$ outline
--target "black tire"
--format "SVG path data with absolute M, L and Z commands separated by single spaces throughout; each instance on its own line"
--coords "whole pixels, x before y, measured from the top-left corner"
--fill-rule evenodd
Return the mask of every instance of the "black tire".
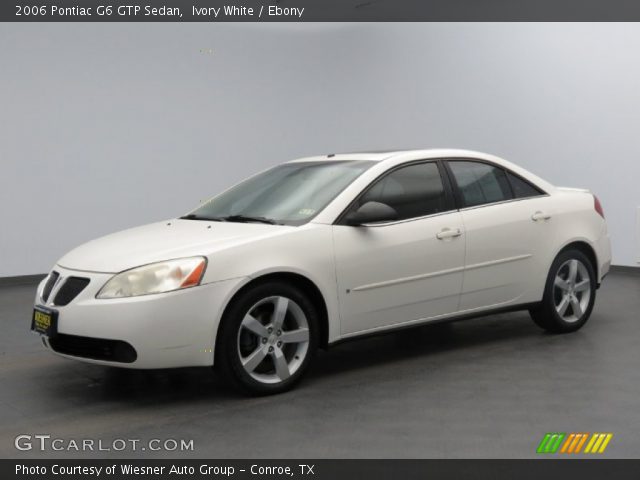
M 577 331 L 587 322 L 590 316 L 595 302 L 597 281 L 594 267 L 589 257 L 579 250 L 575 249 L 568 249 L 558 254 L 551 267 L 547 278 L 542 302 L 536 307 L 530 310 L 530 314 L 535 323 L 542 328 L 553 333 L 567 333 Z M 578 272 L 571 285 L 570 277 L 571 265 L 573 261 L 577 261 Z M 589 280 L 588 288 L 580 291 L 573 288 L 586 278 Z M 564 305 L 566 309 L 563 316 L 559 313 Z M 575 297 L 576 306 L 574 308 L 574 302 L 564 297 L 570 298 Z M 558 277 L 562 287 L 556 285 L 556 277 Z M 588 294 L 588 298 L 581 296 Z M 579 265 L 585 267 L 580 269 Z M 566 306 L 564 302 L 569 302 Z
M 223 315 L 216 345 L 216 366 L 224 377 L 235 387 L 246 393 L 253 395 L 265 395 L 281 393 L 290 389 L 299 381 L 308 367 L 317 349 L 319 338 L 319 315 L 312 301 L 299 289 L 287 283 L 275 281 L 262 283 L 240 292 L 231 302 Z M 281 297 L 287 300 L 284 321 L 281 328 L 268 333 L 258 334 L 244 326 L 243 322 L 249 313 L 265 328 L 272 328 Z M 285 339 L 295 331 L 304 333 L 299 324 L 304 316 L 308 331 L 308 339 L 304 348 L 305 341 L 289 344 Z M 250 373 L 243 365 L 252 355 L 257 353 L 263 357 Z M 282 368 L 282 358 L 287 362 L 287 369 L 278 371 L 276 363 Z M 248 354 L 242 358 L 245 349 Z M 291 376 L 282 375 L 283 371 Z

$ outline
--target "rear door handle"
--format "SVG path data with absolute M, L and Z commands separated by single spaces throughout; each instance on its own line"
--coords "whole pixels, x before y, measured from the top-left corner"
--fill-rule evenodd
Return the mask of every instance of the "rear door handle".
M 551 215 L 543 212 L 541 211 L 536 211 L 530 218 L 534 221 L 549 220 L 551 217 Z
M 462 235 L 462 232 L 460 228 L 457 228 L 453 229 L 446 227 L 448 228 L 443 228 L 441 231 L 436 234 L 436 237 L 441 240 L 458 237 Z

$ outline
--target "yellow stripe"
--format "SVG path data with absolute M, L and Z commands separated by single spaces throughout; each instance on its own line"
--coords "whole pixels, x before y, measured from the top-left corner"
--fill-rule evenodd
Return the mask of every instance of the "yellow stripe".
M 561 449 L 560 453 L 566 453 L 567 450 L 569 445 L 575 436 L 574 432 L 573 434 L 572 432 L 567 438 L 564 443 Z
M 608 435 L 607 433 L 604 441 L 600 447 L 598 453 L 603 453 L 605 450 L 612 437 L 612 435 L 610 432 Z
M 597 453 L 599 447 L 604 439 L 605 435 L 603 434 L 598 434 L 598 437 L 594 445 L 593 445 L 591 453 Z
M 581 438 L 578 444 L 574 453 L 580 453 L 581 450 L 589 434 L 587 433 L 582 433 L 581 436 Z
M 584 453 L 591 453 L 591 450 L 594 443 L 598 436 L 598 434 L 593 434 L 585 449 Z

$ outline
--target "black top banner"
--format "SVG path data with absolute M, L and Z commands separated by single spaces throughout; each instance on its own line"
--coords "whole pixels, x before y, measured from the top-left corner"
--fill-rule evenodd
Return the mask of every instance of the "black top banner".
M 5 22 L 281 22 L 392 22 L 462 21 L 466 22 L 559 21 L 640 21 L 640 2 L 636 0 L 293 0 L 247 1 L 239 2 L 215 0 L 129 0 L 125 1 L 103 0 L 61 0 L 55 1 L 17 0 L 13 2 L 0 2 L 0 21 Z

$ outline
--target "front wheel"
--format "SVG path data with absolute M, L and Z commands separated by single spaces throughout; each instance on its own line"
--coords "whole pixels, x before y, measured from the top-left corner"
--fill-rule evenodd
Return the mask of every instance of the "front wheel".
M 261 284 L 242 292 L 232 303 L 223 317 L 219 336 L 216 360 L 223 374 L 232 384 L 249 393 L 259 395 L 280 393 L 289 389 L 299 381 L 309 364 L 318 345 L 318 315 L 315 307 L 303 292 L 286 283 L 274 282 Z
M 552 333 L 566 333 L 576 331 L 586 323 L 590 316 L 594 304 L 596 292 L 596 276 L 594 268 L 589 258 L 579 250 L 570 249 L 558 254 L 552 265 L 547 280 L 543 299 L 540 305 L 534 309 L 530 310 L 531 315 L 536 324 Z

